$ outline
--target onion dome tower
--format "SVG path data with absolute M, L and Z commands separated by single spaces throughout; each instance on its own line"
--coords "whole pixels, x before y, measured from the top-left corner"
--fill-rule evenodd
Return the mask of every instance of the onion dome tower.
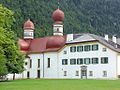
M 53 35 L 59 35 L 63 36 L 63 24 L 64 16 L 64 12 L 63 11 L 59 9 L 59 5 L 58 8 L 58 9 L 53 12 L 52 17 L 55 22 L 53 25 Z M 59 3 L 59 2 L 58 1 L 58 3 Z
M 65 41 L 64 37 L 59 35 L 55 35 L 55 36 L 50 37 L 47 42 L 46 47 L 48 49 L 54 48 L 58 48 L 62 47 L 65 43 Z
M 34 37 L 34 28 L 35 30 L 33 22 L 29 19 L 24 23 L 24 28 L 23 26 L 24 32 L 24 39 L 33 39 Z

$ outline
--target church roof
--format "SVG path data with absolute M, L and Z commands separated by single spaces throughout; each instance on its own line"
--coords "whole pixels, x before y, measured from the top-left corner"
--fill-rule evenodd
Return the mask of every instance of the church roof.
M 52 43 L 53 47 L 51 45 L 49 49 L 47 44 L 50 38 L 57 37 L 55 36 L 50 36 L 41 38 L 37 38 L 30 40 L 23 40 L 25 41 L 30 44 L 29 45 L 28 52 L 26 53 L 36 53 L 51 52 L 55 52 L 59 50 L 66 44 L 66 45 L 69 44 L 81 43 L 88 42 L 96 42 L 96 41 L 115 51 L 120 53 L 120 40 L 118 37 L 117 42 L 118 42 L 117 44 L 115 43 L 110 39 L 108 41 L 104 39 L 104 37 L 99 36 L 92 34 L 74 34 L 73 36 L 73 40 L 71 41 L 66 41 L 66 36 L 60 36 L 63 37 L 65 39 L 63 43 L 61 44 L 63 45 L 57 45 L 57 48 L 55 44 L 57 43 L 52 41 L 51 41 L 53 44 Z M 59 38 L 54 39 L 59 41 Z
M 90 33 L 86 34 L 76 34 L 76 36 L 79 36 L 72 41 L 66 42 L 66 44 L 71 44 L 85 42 L 92 42 L 97 41 L 102 44 L 113 50 L 117 52 L 120 52 L 120 39 L 117 39 L 117 43 L 114 43 L 110 38 L 108 41 L 104 39 L 104 37 L 99 36 L 92 34 L 88 34 Z
M 43 52 L 54 52 L 54 51 L 57 51 L 63 47 L 66 41 L 65 40 L 66 40 L 66 36 L 62 36 L 65 39 L 64 42 L 62 43 L 63 44 L 62 46 L 58 46 L 58 47 L 51 47 L 51 48 L 47 48 L 46 46 L 47 46 L 47 43 L 51 37 L 54 37 L 55 36 L 43 37 L 43 38 L 36 38 L 31 40 L 25 40 L 27 43 L 29 43 L 29 48 L 27 53 L 43 53 Z M 56 44 L 53 42 L 53 45 Z M 59 38 L 56 38 L 59 39 Z M 59 41 L 59 40 L 58 40 Z M 30 43 L 29 42 L 30 42 Z M 21 48 L 22 48 L 22 47 Z

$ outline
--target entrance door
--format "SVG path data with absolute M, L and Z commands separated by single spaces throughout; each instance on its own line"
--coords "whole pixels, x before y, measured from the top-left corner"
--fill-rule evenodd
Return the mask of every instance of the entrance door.
M 30 75 L 29 70 L 27 73 L 27 77 L 29 80 Z
M 81 66 L 81 79 L 87 79 L 87 66 Z
M 37 73 L 37 78 L 40 78 L 40 70 L 38 70 Z

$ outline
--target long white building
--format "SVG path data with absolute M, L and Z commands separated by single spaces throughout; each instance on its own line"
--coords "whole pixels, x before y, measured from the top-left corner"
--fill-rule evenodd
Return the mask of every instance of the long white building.
M 17 73 L 16 78 L 65 78 L 72 79 L 70 78 L 81 79 L 118 79 L 120 76 L 120 39 L 113 36 L 110 40 L 107 34 L 103 37 L 92 34 L 85 33 L 81 34 L 73 34 L 63 35 L 63 30 L 64 30 L 63 26 L 64 14 L 60 9 L 58 9 L 53 13 L 52 17 L 55 22 L 53 25 L 53 36 L 46 37 L 40 38 L 34 38 L 34 24 L 29 20 L 25 22 L 24 27 L 24 38 L 19 40 L 19 44 L 22 52 L 26 54 L 25 65 L 25 70 L 22 74 L 18 74 Z M 12 75 L 8 75 L 8 78 L 11 78 Z

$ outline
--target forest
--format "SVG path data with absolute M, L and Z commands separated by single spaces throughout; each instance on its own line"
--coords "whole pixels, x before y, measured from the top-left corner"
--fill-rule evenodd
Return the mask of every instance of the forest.
M 60 0 L 60 9 L 65 13 L 64 28 L 64 34 L 73 33 L 91 33 L 104 36 L 104 34 L 115 35 L 118 37 L 120 36 L 120 0 Z M 14 22 L 12 26 L 12 30 L 16 33 L 18 37 L 22 38 L 23 34 L 23 25 L 25 21 L 29 18 L 34 22 L 35 26 L 35 37 L 40 37 L 52 35 L 52 25 L 54 22 L 51 17 L 52 13 L 58 8 L 57 0 L 0 0 L 0 4 L 1 4 L 14 12 L 14 18 L 15 18 Z

